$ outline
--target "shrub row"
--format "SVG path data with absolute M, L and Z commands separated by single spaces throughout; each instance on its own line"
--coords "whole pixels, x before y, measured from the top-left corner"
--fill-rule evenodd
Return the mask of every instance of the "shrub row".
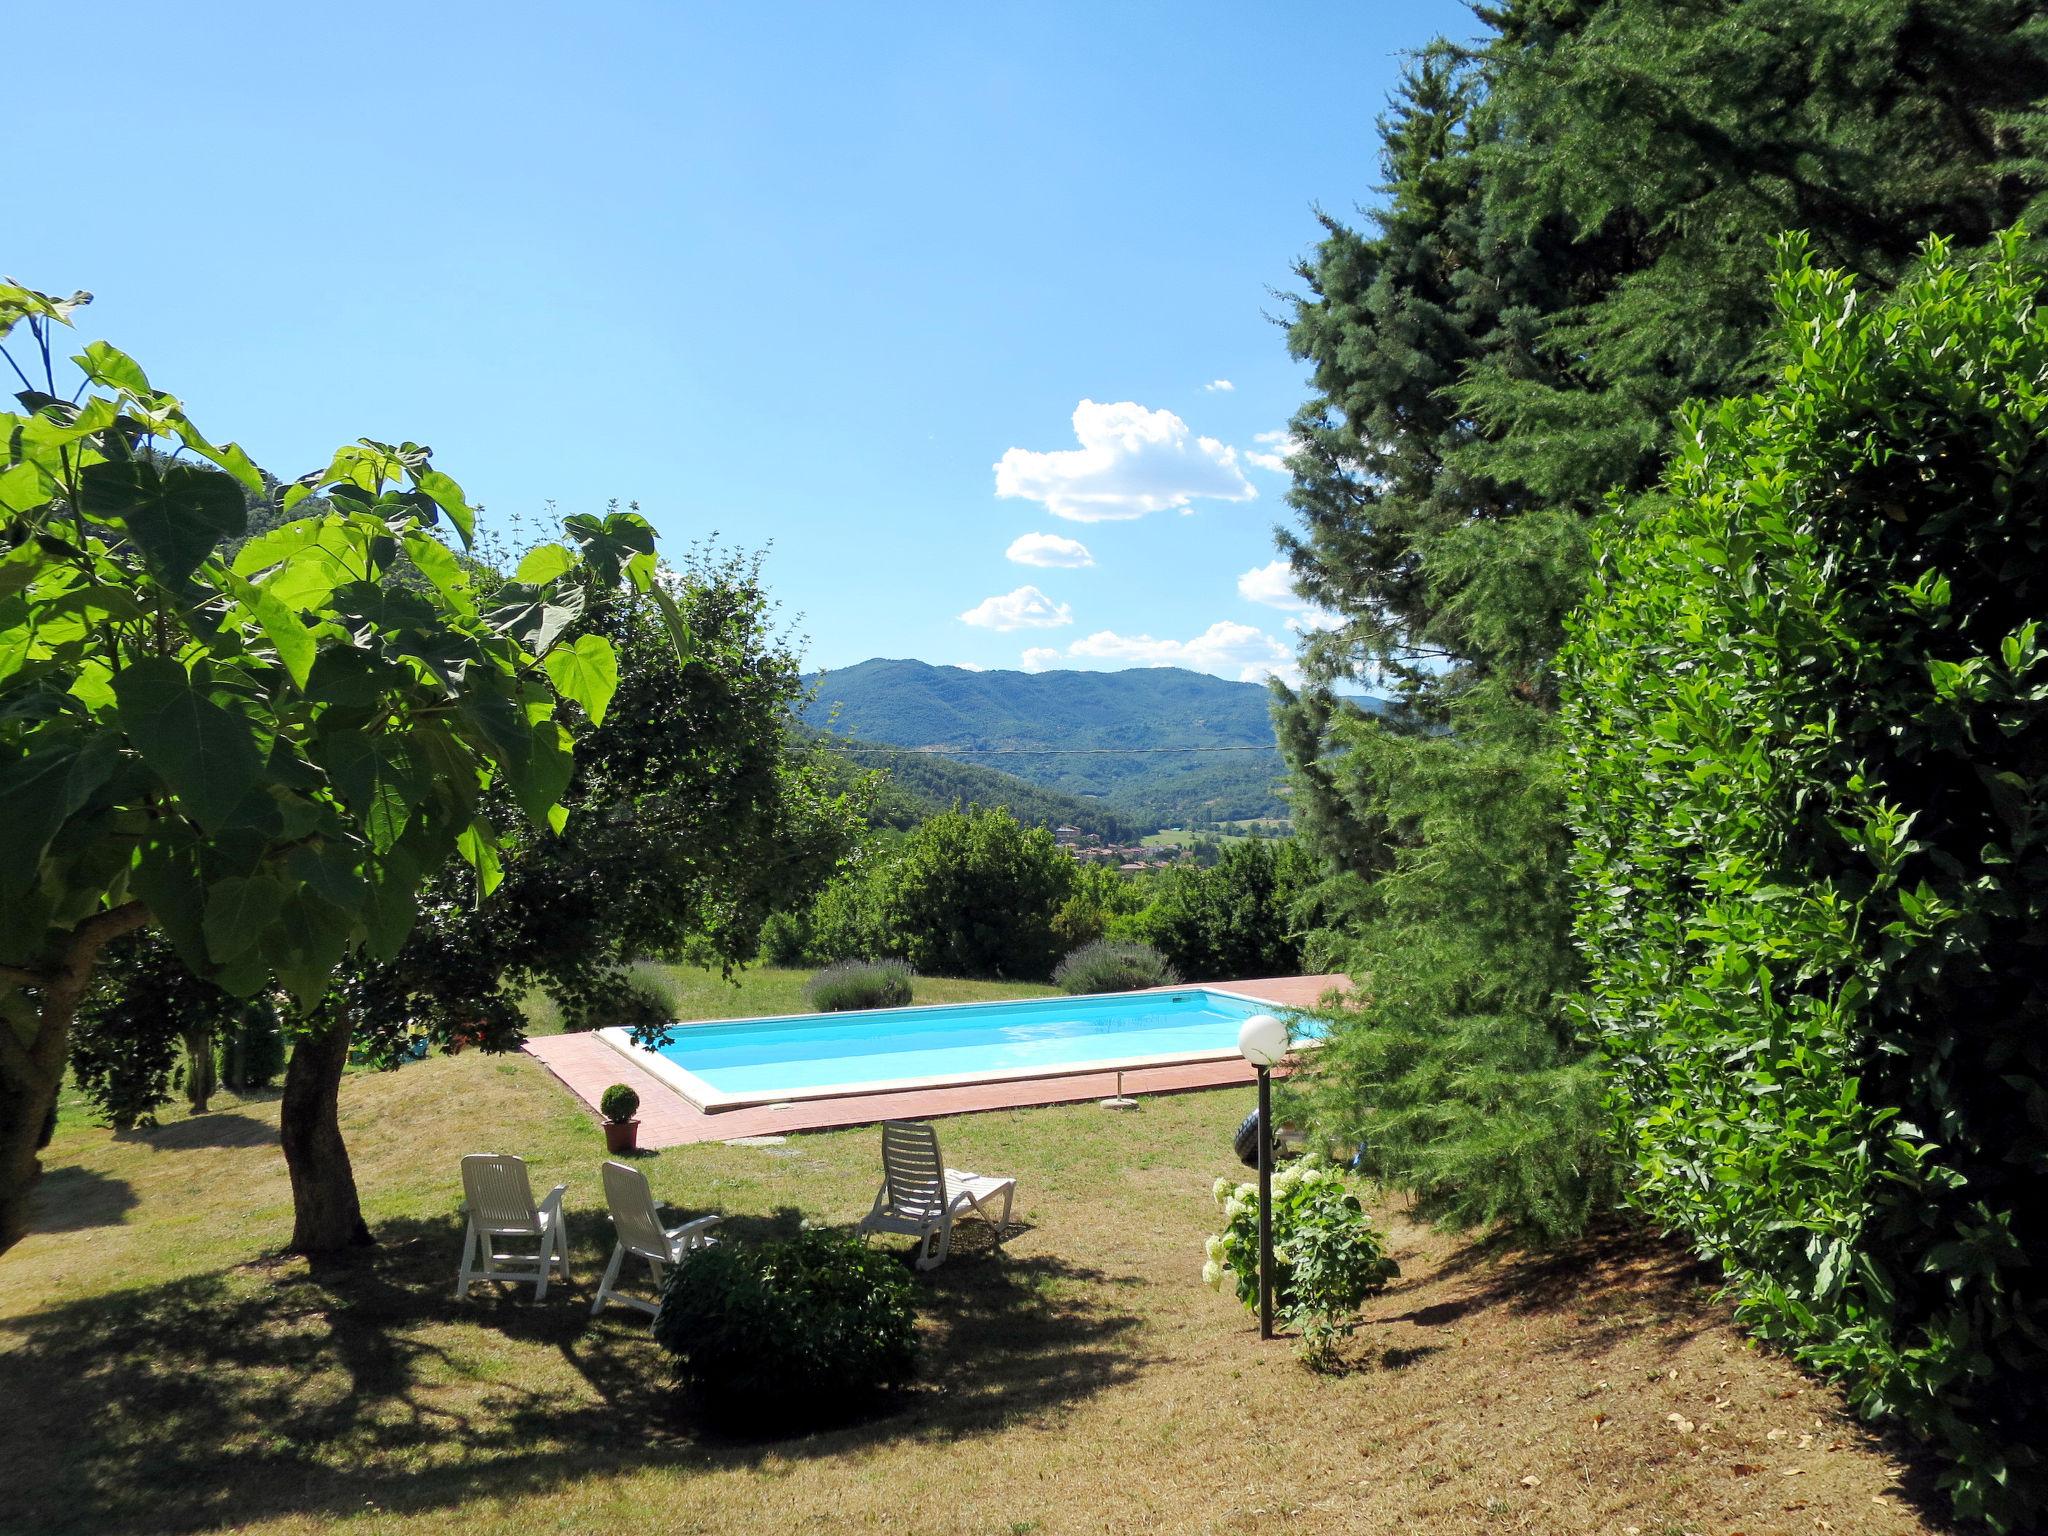
M 1942 1453 L 1957 1511 L 2032 1530 L 2048 1509 L 2048 1204 L 2039 1195 L 2048 1160 L 2048 647 L 2039 627 L 2048 599 L 2048 339 L 2043 272 L 2014 237 L 1975 263 L 1938 248 L 1887 303 L 1873 304 L 1844 277 L 1790 261 L 1779 282 L 1785 368 L 1770 390 L 1693 414 L 1663 497 L 1607 544 L 1594 596 L 1565 659 L 1579 879 L 1578 933 L 1592 970 L 1586 1022 L 1605 1050 L 1613 1137 L 1634 1170 L 1633 1199 L 1724 1264 L 1753 1326 L 1841 1380 L 1863 1414 L 1910 1428 Z

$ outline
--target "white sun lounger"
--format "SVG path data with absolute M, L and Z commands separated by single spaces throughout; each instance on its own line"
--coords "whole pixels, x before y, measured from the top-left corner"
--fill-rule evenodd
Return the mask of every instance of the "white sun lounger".
M 545 1298 L 552 1273 L 558 1271 L 565 1284 L 569 1279 L 566 1232 L 561 1203 L 568 1186 L 559 1185 L 536 1207 L 524 1160 L 511 1155 L 471 1154 L 462 1158 L 461 1169 L 468 1210 L 468 1223 L 456 1296 L 466 1298 L 473 1283 L 482 1279 L 534 1284 L 536 1301 Z M 501 1250 L 500 1239 L 518 1239 L 537 1245 L 534 1253 Z
M 715 1243 L 707 1232 L 723 1218 L 711 1214 L 669 1228 L 662 1223 L 645 1173 L 618 1161 L 608 1161 L 601 1166 L 606 1196 L 617 1241 L 590 1312 L 595 1315 L 612 1299 L 651 1314 L 659 1313 L 658 1303 L 616 1290 L 621 1269 L 629 1255 L 643 1258 L 649 1266 L 658 1293 L 669 1265 L 678 1263 L 691 1250 Z
M 916 1267 L 921 1270 L 934 1269 L 948 1257 L 954 1219 L 971 1210 L 994 1222 L 999 1246 L 1010 1220 L 1016 1180 L 944 1168 L 940 1157 L 935 1130 L 929 1124 L 889 1121 L 882 1124 L 884 1180 L 869 1214 L 860 1222 L 859 1233 L 864 1239 L 879 1231 L 921 1238 Z M 1001 1218 L 992 1216 L 992 1203 L 997 1194 L 1003 1198 Z

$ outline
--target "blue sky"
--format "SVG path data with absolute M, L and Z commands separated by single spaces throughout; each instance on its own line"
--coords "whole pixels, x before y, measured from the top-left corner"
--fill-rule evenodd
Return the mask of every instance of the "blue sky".
M 775 7 L 670 4 L 99 7 L 90 38 L 56 39 L 13 83 L 12 116 L 47 134 L 47 195 L 16 199 L 4 270 L 37 288 L 96 292 L 78 330 L 126 348 L 214 434 L 236 437 L 267 469 L 293 476 L 356 435 L 423 441 L 496 520 L 637 500 L 672 545 L 709 535 L 772 549 L 767 578 L 825 667 L 883 654 L 989 667 L 1184 664 L 1234 677 L 1285 664 L 1300 617 L 1268 567 L 1286 484 L 1275 438 L 1306 389 L 1269 315 L 1316 234 L 1315 204 L 1349 217 L 1375 180 L 1375 122 L 1407 49 L 1475 27 L 1462 4 L 1139 6 Z

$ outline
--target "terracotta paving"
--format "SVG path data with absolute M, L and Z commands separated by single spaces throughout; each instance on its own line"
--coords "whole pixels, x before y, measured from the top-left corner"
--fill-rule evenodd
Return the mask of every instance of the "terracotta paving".
M 1117 1092 L 1117 1073 L 1107 1071 L 819 1099 L 706 1113 L 592 1034 L 565 1034 L 531 1039 L 524 1048 L 594 1114 L 600 1093 L 613 1083 L 626 1083 L 641 1095 L 639 1144 L 652 1148 L 809 1130 L 856 1126 L 894 1118 L 922 1119 L 988 1110 L 1100 1099 Z M 1253 1070 L 1240 1059 L 1134 1069 L 1122 1073 L 1123 1090 L 1132 1096 L 1251 1082 Z M 1220 989 L 1287 1007 L 1310 1008 L 1328 991 L 1349 987 L 1348 979 L 1338 974 L 1232 982 Z

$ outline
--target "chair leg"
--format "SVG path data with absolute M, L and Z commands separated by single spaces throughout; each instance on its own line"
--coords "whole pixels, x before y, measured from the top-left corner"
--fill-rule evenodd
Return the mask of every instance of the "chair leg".
M 601 1280 L 596 1297 L 591 1307 L 591 1315 L 597 1315 L 604 1307 L 618 1278 L 626 1252 L 624 1242 L 618 1242 L 615 1246 L 609 1262 Z
M 475 1277 L 472 1262 L 476 1246 L 476 1230 L 473 1220 L 466 1227 L 455 1299 L 466 1300 Z

